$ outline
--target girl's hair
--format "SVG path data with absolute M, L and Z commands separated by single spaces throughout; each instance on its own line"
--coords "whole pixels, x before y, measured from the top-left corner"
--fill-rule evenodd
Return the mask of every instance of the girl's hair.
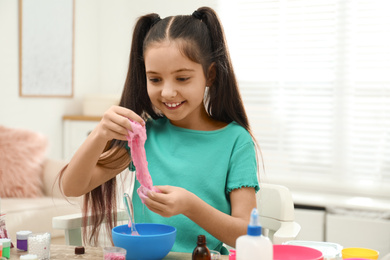
M 218 17 L 214 10 L 208 7 L 200 7 L 191 15 L 171 16 L 161 20 L 158 14 L 153 13 L 140 17 L 135 26 L 133 34 L 129 66 L 127 76 L 119 105 L 127 108 L 142 116 L 145 121 L 150 117 L 154 119 L 161 117 L 154 109 L 148 95 L 144 59 L 144 52 L 154 44 L 166 41 L 174 41 L 182 53 L 191 60 L 202 65 L 206 77 L 207 79 L 210 66 L 214 66 L 216 74 L 215 79 L 207 92 L 205 99 L 206 110 L 213 119 L 227 123 L 235 121 L 251 133 L 248 120 L 239 91 L 237 81 L 233 69 L 224 34 L 222 26 Z M 85 217 L 90 212 L 92 216 L 89 223 L 93 226 L 88 237 L 87 229 L 83 228 L 85 242 L 96 244 L 100 225 L 106 220 L 106 227 L 109 231 L 116 223 L 115 210 L 116 212 L 115 177 L 85 195 L 83 213 Z M 126 141 L 112 140 L 107 146 L 105 152 L 99 160 L 99 164 L 104 167 L 110 168 L 118 162 L 121 162 L 121 169 L 130 162 L 129 154 L 124 151 Z M 85 219 L 84 226 L 86 227 L 86 217 Z M 117 159 L 119 153 L 121 158 Z

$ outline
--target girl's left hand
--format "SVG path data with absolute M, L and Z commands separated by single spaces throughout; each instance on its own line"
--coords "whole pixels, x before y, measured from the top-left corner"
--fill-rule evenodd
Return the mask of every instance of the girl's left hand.
M 148 192 L 148 196 L 144 201 L 146 206 L 152 211 L 164 217 L 169 217 L 180 214 L 184 214 L 188 209 L 189 202 L 195 195 L 183 188 L 172 186 L 154 186 L 161 192 L 159 193 L 152 191 Z

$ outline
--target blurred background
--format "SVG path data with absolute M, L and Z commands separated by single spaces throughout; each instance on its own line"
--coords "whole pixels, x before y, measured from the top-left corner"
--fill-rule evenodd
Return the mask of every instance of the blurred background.
M 179 14 L 190 14 L 197 8 L 204 5 L 214 8 L 219 14 L 224 26 L 233 62 L 252 129 L 260 146 L 264 167 L 261 171 L 261 181 L 284 184 L 292 190 L 297 209 L 297 222 L 314 224 L 303 229 L 302 239 L 325 240 L 354 245 L 367 241 L 351 242 L 351 230 L 364 227 L 376 234 L 381 250 L 390 252 L 390 18 L 390 2 L 386 0 L 286 0 L 186 1 L 172 0 L 168 1 L 146 0 L 142 1 L 114 0 L 68 0 L 73 6 L 73 36 L 69 40 L 73 42 L 72 93 L 64 97 L 21 96 L 19 92 L 20 2 L 34 0 L 0 0 L 0 124 L 9 127 L 26 128 L 40 132 L 50 139 L 49 157 L 67 160 L 97 122 L 105 108 L 119 99 L 126 75 L 133 25 L 138 16 L 152 12 L 159 13 L 161 17 Z M 334 235 L 334 230 L 344 228 L 357 219 L 356 225 Z M 36 5 L 43 9 L 44 2 L 36 0 Z

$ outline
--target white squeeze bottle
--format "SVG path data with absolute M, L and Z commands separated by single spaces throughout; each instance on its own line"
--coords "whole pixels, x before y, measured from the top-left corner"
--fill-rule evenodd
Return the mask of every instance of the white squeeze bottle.
M 251 218 L 248 227 L 247 231 L 247 235 L 240 236 L 236 241 L 236 260 L 273 260 L 273 247 L 272 243 L 269 238 L 262 235 L 261 231 L 262 229 L 259 223 L 259 219 L 258 212 L 256 208 L 254 208 L 251 213 Z

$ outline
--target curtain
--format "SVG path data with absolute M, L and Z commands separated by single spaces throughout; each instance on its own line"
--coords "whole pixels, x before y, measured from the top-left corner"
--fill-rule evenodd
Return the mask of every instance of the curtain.
M 313 188 L 320 187 L 330 190 L 334 188 L 339 189 L 346 186 L 359 191 L 366 190 L 373 194 L 382 194 L 390 197 L 390 13 L 390 1 L 386 0 L 238 0 L 234 1 L 221 1 L 219 12 L 224 26 L 228 44 L 251 126 L 261 150 L 265 171 L 265 178 L 287 181 Z

